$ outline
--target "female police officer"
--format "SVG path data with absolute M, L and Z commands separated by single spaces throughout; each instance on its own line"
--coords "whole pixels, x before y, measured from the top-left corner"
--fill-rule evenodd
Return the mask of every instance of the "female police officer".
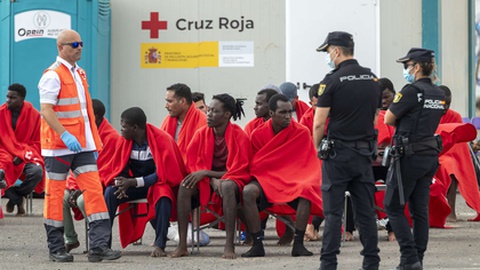
M 393 162 L 389 169 L 387 177 L 387 189 L 384 202 L 386 211 L 389 218 L 400 247 L 401 256 L 400 263 L 395 269 L 422 269 L 424 253 L 427 247 L 429 226 L 428 219 L 428 206 L 431 180 L 438 167 L 438 154 L 441 149 L 441 141 L 434 134 L 443 113 L 445 100 L 444 92 L 434 85 L 431 78 L 435 71 L 434 52 L 430 50 L 419 48 L 412 48 L 406 56 L 396 61 L 404 64 L 404 77 L 409 82 L 397 95 L 385 116 L 385 123 L 395 127 L 393 154 Z M 413 236 L 410 230 L 410 226 L 404 213 L 405 202 L 408 202 L 409 209 L 413 220 Z

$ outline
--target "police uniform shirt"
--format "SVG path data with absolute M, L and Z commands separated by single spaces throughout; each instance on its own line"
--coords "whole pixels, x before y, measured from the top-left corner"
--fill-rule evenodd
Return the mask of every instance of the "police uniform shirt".
M 328 130 L 328 136 L 333 139 L 337 139 L 346 141 L 363 140 L 371 140 L 374 136 L 374 120 L 376 109 L 381 107 L 381 90 L 380 90 L 377 77 L 367 68 L 361 67 L 355 59 L 349 59 L 340 63 L 336 69 L 326 75 L 319 85 L 317 107 L 330 107 Z
M 408 84 L 396 95 L 394 100 L 389 109 L 397 117 L 396 127 L 398 135 L 410 137 L 410 141 L 417 141 L 434 135 L 444 110 L 445 98 L 444 92 L 432 83 L 431 78 L 421 78 L 412 84 Z M 421 88 L 424 93 L 420 90 Z

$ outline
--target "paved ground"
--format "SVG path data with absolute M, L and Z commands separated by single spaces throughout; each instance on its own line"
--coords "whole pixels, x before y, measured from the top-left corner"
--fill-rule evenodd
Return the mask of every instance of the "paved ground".
M 248 259 L 225 260 L 220 258 L 223 250 L 224 232 L 212 229 L 208 231 L 211 237 L 211 244 L 190 256 L 177 259 L 149 257 L 151 249 L 150 244 L 153 240 L 153 230 L 148 226 L 143 239 L 143 245 L 135 246 L 129 246 L 123 250 L 123 257 L 114 262 L 88 263 L 86 256 L 82 253 L 84 246 L 84 221 L 76 223 L 81 243 L 80 247 L 72 252 L 75 257 L 75 262 L 65 264 L 53 263 L 48 260 L 48 256 L 45 233 L 42 222 L 42 199 L 34 199 L 34 215 L 22 218 L 7 214 L 4 219 L 0 219 L 0 269 L 113 269 L 117 270 L 164 269 L 296 269 L 318 269 L 319 261 L 320 242 L 307 242 L 306 247 L 315 253 L 313 257 L 294 258 L 289 255 L 291 247 L 279 247 L 275 245 L 277 240 L 274 230 L 274 220 L 270 220 L 268 224 L 266 246 L 266 257 L 262 258 Z M 430 234 L 430 241 L 425 260 L 425 269 L 480 269 L 480 222 L 469 222 L 465 220 L 474 216 L 474 212 L 465 205 L 463 199 L 459 196 L 457 200 L 457 214 L 460 221 L 449 224 L 454 228 L 448 229 L 431 229 Z M 339 269 L 358 269 L 361 264 L 361 243 L 357 240 L 352 242 L 347 242 L 342 248 L 339 257 Z M 381 252 L 381 269 L 391 269 L 398 264 L 398 244 L 386 241 L 386 231 L 379 231 L 380 246 Z M 238 245 L 236 249 L 237 255 L 246 251 L 248 247 Z M 172 242 L 168 242 L 167 251 L 171 253 L 176 245 Z M 114 240 L 114 248 L 120 249 L 119 242 Z M 118 232 L 115 224 L 114 235 L 118 238 Z M 5 210 L 6 199 L 1 202 Z

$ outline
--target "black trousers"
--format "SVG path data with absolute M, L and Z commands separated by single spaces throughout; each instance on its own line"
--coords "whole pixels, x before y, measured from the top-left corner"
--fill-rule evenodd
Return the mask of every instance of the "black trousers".
M 325 218 L 325 224 L 322 241 L 321 258 L 320 256 L 321 265 L 320 269 L 337 269 L 337 255 L 340 251 L 342 217 L 344 209 L 345 190 L 349 190 L 351 197 L 355 222 L 359 232 L 360 240 L 363 246 L 361 253 L 364 257 L 362 269 L 378 269 L 380 260 L 379 256 L 377 227 L 376 222 L 376 215 L 374 209 L 374 195 L 375 189 L 372 168 L 372 163 L 371 156 L 362 153 L 368 153 L 370 149 L 353 149 L 346 147 L 335 146 L 336 157 L 323 161 L 322 170 L 322 191 L 323 207 Z
M 42 179 L 43 174 L 43 170 L 41 166 L 31 163 L 26 163 L 23 172 L 25 175 L 25 180 L 18 186 L 13 186 L 6 190 L 5 194 L 10 200 L 14 205 L 19 205 L 23 202 L 23 198 L 32 192 L 37 185 Z
M 407 219 L 404 213 L 404 206 L 400 206 L 400 198 L 398 190 L 398 184 L 396 172 L 393 173 L 393 178 L 386 182 L 387 187 L 384 201 L 384 205 L 392 227 L 400 247 L 401 257 L 400 264 L 412 264 L 418 261 L 423 262 L 424 253 L 427 248 L 429 233 L 429 223 L 428 210 L 431 181 L 438 167 L 438 156 L 424 156 L 415 155 L 408 157 L 401 157 L 400 162 L 405 201 L 408 205 L 413 222 L 413 235 Z

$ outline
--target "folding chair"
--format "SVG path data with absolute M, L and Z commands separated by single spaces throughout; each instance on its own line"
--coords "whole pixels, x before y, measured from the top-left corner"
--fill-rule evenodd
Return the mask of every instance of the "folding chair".
M 141 198 L 143 199 L 139 199 L 126 202 L 130 204 L 129 206 L 115 214 L 115 217 L 117 217 L 127 211 L 128 211 L 133 208 L 134 212 L 134 217 L 143 217 L 147 215 L 149 213 L 140 213 L 140 214 L 137 212 L 138 204 L 143 203 L 148 203 L 147 199 L 145 198 Z M 84 221 L 85 219 L 85 249 L 84 253 L 87 253 L 89 249 L 89 240 L 88 233 L 90 228 L 89 227 L 87 218 L 85 216 Z M 142 239 L 140 239 L 140 240 L 132 244 L 137 245 L 141 245 L 142 243 Z
M 27 195 L 26 200 L 26 207 L 27 215 L 29 216 L 33 215 L 33 190 L 31 193 Z
M 200 244 L 200 231 L 209 228 L 216 228 L 220 222 L 224 222 L 224 216 L 220 216 L 217 212 L 207 206 L 210 205 L 214 205 L 210 201 L 208 205 L 197 208 L 200 210 L 196 211 L 193 208 L 191 212 L 192 220 L 192 224 L 191 237 L 192 241 L 191 248 L 192 248 L 191 253 L 195 252 L 195 245 L 197 248 L 197 252 L 199 252 Z M 207 213 L 213 215 L 215 219 L 211 222 L 207 222 L 203 225 L 201 225 L 201 220 L 200 218 L 202 213 Z M 240 243 L 241 226 L 241 222 L 237 217 L 236 221 L 236 225 L 237 233 L 235 237 L 236 243 Z M 197 227 L 194 226 L 195 214 L 196 212 L 196 220 L 199 222 Z M 196 238 L 194 237 L 196 233 Z M 197 241 L 194 240 L 197 239 Z

